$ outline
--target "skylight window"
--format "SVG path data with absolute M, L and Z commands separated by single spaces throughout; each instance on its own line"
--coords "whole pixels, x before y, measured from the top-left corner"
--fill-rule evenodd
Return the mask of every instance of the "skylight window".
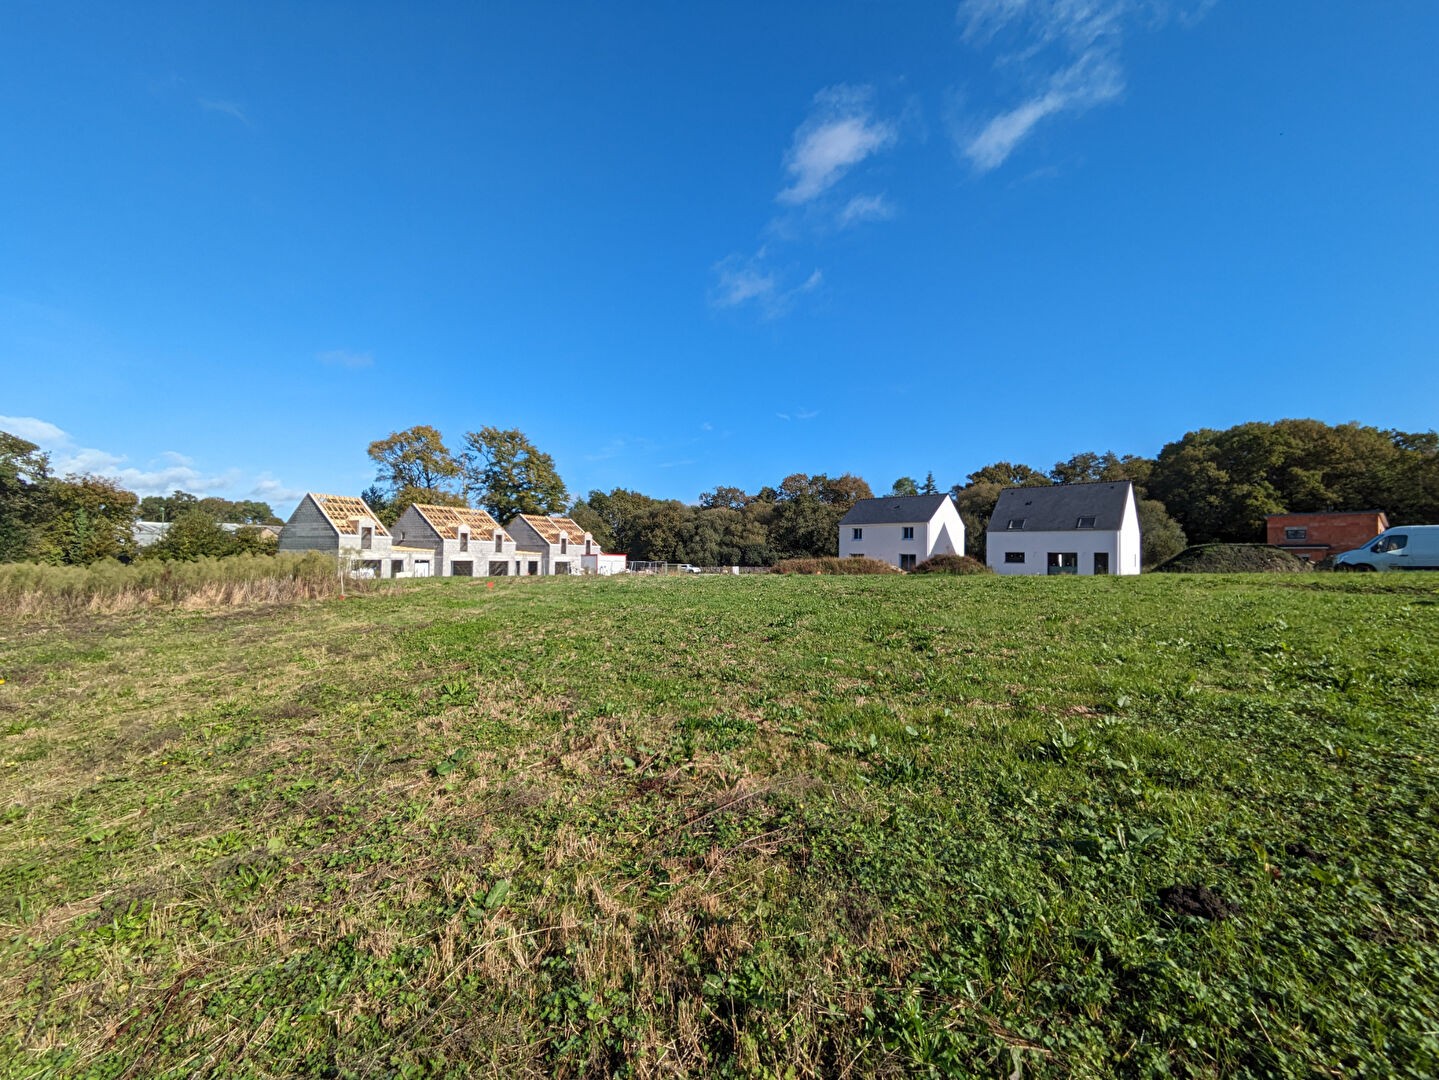
M 1077 521 L 1076 528 L 1081 529 L 1091 529 L 1095 527 L 1096 520 L 1096 516 L 1080 516 Z
M 1011 518 L 1008 522 L 1007 528 L 1011 530 L 1023 529 L 1026 519 L 1024 518 Z

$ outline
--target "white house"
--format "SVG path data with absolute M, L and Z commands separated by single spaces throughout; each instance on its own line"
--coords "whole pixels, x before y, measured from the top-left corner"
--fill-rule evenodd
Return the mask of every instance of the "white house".
M 407 545 L 426 548 L 434 553 L 434 573 L 439 576 L 514 576 L 524 573 L 526 561 L 513 538 L 507 535 L 494 518 L 484 510 L 427 504 L 411 504 L 392 527 L 396 540 Z
M 987 564 L 998 573 L 1009 575 L 1138 575 L 1141 567 L 1141 537 L 1132 483 L 1128 481 L 1013 488 L 1002 491 L 986 532 Z
M 933 556 L 943 554 L 963 554 L 965 533 L 963 522 L 951 497 L 947 494 L 895 496 L 859 500 L 841 520 L 839 527 L 839 552 L 841 557 L 867 557 L 890 563 L 905 571 Z
M 367 572 L 375 577 L 430 576 L 434 571 L 434 557 L 431 549 L 399 545 L 364 500 L 354 497 L 306 493 L 281 532 L 278 547 L 279 552 L 319 550 L 347 560 L 352 570 Z

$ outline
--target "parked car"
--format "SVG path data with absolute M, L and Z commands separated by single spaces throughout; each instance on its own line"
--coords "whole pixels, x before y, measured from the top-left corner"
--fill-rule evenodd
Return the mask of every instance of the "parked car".
M 677 570 L 682 573 L 689 573 L 698 574 L 703 573 L 702 569 L 696 566 L 689 564 L 678 564 Z
M 1335 570 L 1347 571 L 1439 570 L 1439 525 L 1393 527 L 1380 534 L 1363 547 L 1341 553 L 1334 558 Z

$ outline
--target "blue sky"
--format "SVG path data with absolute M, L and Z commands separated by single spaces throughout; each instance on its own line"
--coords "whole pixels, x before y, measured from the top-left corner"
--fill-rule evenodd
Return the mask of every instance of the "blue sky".
M 87 4 L 11 1 L 0 16 L 0 426 L 41 442 L 61 468 L 107 472 L 137 489 L 268 498 L 284 514 L 302 490 L 357 492 L 374 478 L 365 445 L 397 429 L 430 422 L 452 442 L 485 424 L 520 428 L 554 457 L 572 493 L 622 486 L 687 501 L 720 483 L 755 489 L 793 472 L 858 472 L 878 490 L 931 469 L 945 487 L 995 459 L 1045 466 L 1086 448 L 1148 454 L 1190 429 L 1299 416 L 1428 431 L 1439 403 L 1439 5 L 1423 0 L 1378 5 L 1114 0 L 672 4 Z

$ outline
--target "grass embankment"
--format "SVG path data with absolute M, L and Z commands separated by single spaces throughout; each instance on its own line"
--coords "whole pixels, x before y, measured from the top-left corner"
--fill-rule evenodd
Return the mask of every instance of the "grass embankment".
M 218 614 L 154 613 L 0 630 L 0 920 L 0 1071 L 10 1075 L 727 1075 L 1414 1075 L 1439 1072 L 1439 591 L 1421 577 L 1064 579 L 772 577 L 414 583 L 394 595 Z M 1174 885 L 1208 887 L 1214 921 L 1177 912 Z

